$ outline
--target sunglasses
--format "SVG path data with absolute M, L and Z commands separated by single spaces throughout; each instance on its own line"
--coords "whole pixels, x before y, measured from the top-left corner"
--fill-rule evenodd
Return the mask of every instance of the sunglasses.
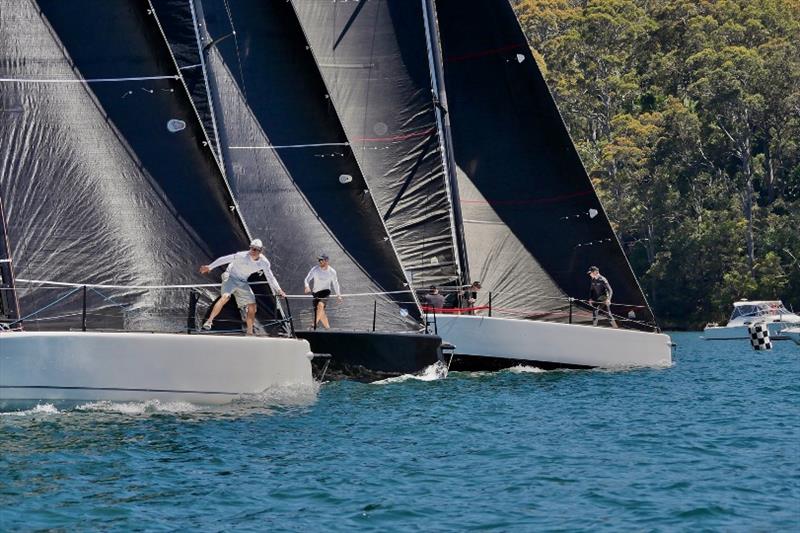
M 264 248 L 250 247 L 250 251 L 254 251 L 261 252 L 263 249 Z

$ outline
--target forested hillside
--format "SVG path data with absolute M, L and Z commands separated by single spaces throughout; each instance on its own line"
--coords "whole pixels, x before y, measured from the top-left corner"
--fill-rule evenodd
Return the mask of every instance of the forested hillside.
M 512 1 L 579 151 L 658 317 L 665 327 L 698 327 L 708 320 L 725 320 L 735 299 L 778 298 L 800 310 L 800 0 L 522 0 Z

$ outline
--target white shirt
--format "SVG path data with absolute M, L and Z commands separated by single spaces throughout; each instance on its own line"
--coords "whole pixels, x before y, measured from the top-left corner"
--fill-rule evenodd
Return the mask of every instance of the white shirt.
M 304 281 L 305 288 L 310 290 L 313 286 L 313 292 L 318 292 L 326 289 L 331 290 L 338 296 L 340 295 L 340 288 L 336 271 L 332 267 L 328 266 L 327 269 L 322 269 L 319 265 L 312 267 Z M 312 282 L 312 286 L 308 285 Z
M 210 270 L 226 264 L 230 264 L 226 270 L 230 276 L 237 280 L 246 281 L 254 272 L 263 271 L 267 280 L 275 293 L 281 292 L 281 289 L 271 269 L 271 265 L 268 259 L 261 253 L 257 259 L 253 260 L 248 251 L 243 251 L 218 258 L 208 266 Z

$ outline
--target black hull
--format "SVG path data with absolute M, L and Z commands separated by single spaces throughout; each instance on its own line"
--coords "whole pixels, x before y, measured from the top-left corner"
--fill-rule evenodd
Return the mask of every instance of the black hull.
M 297 331 L 296 336 L 310 342 L 312 352 L 331 355 L 330 362 L 324 380 L 348 379 L 367 382 L 407 374 L 416 373 L 443 359 L 441 352 L 441 337 L 428 334 L 406 334 L 396 333 L 324 331 Z M 317 378 L 326 364 L 326 359 L 315 359 L 312 363 Z
M 454 355 L 449 367 L 449 371 L 496 371 L 505 369 L 520 365 L 539 368 L 544 370 L 565 369 L 589 369 L 594 367 L 583 365 L 568 364 L 553 362 L 522 359 L 515 359 L 459 354 Z

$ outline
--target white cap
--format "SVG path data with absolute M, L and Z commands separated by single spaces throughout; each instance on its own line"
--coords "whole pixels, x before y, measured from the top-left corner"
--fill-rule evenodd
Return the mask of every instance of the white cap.
M 263 244 L 261 240 L 256 238 L 251 241 L 249 246 L 252 248 L 256 248 L 263 249 Z

